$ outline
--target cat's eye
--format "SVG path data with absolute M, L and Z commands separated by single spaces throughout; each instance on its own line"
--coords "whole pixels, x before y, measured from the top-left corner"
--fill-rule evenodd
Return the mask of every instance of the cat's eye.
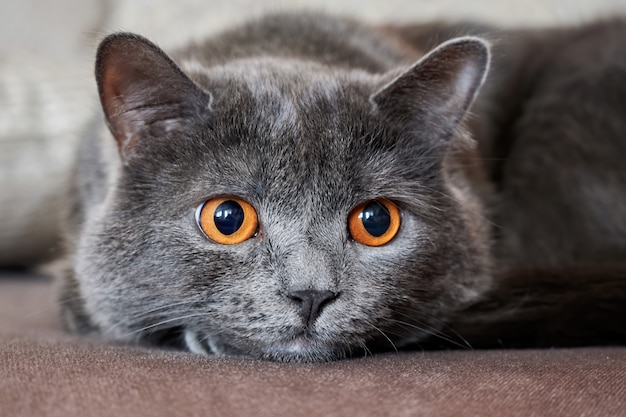
M 205 235 L 215 242 L 228 245 L 241 243 L 252 237 L 257 233 L 258 223 L 257 213 L 250 203 L 235 197 L 222 197 L 208 200 L 197 209 L 196 214 L 196 218 L 198 225 Z
M 386 199 L 377 199 L 365 202 L 356 207 L 350 212 L 348 220 L 348 226 L 350 234 L 355 241 L 364 245 L 371 246 L 381 246 L 391 241 L 397 235 L 400 225 L 401 217 L 399 208 L 392 202 Z

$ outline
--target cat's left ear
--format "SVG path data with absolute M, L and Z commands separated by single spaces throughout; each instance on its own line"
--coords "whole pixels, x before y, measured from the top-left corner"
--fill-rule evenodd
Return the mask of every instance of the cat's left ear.
M 159 48 L 155 44 L 140 36 L 128 33 L 118 33 L 109 36 L 103 40 L 98 50 L 96 62 L 96 75 L 101 103 L 109 129 L 117 142 L 121 156 L 125 159 L 149 146 L 151 140 L 168 136 L 168 132 L 199 124 L 207 115 L 211 96 L 202 90 Z
M 403 73 L 384 86 L 370 98 L 377 110 L 400 123 L 408 123 L 411 128 L 427 129 L 438 132 L 439 136 L 448 136 L 452 134 L 469 109 L 486 77 L 490 60 L 489 46 L 485 41 L 471 36 L 449 40 L 436 48 Z

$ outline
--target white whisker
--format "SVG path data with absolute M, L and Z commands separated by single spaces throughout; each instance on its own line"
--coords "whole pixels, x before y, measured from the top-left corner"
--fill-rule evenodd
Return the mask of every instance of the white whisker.
M 144 327 L 129 333 L 126 336 L 140 333 L 145 331 L 151 329 L 167 324 L 177 321 L 195 317 L 207 316 L 207 313 L 195 313 L 176 317 L 158 322 Z
M 187 304 L 191 304 L 195 303 L 195 301 L 191 301 L 187 300 L 188 301 L 185 301 L 174 303 L 154 308 L 141 313 L 134 316 L 134 318 L 144 317 L 145 316 L 154 313 L 158 311 L 167 309 L 172 307 L 179 306 Z
M 411 328 L 413 328 L 434 337 L 441 339 L 458 347 L 466 349 L 469 348 L 467 346 L 456 341 L 446 335 L 440 331 L 433 328 L 429 326 L 422 327 L 414 324 L 399 320 L 393 319 L 388 319 L 389 321 Z M 469 347 L 471 350 L 471 345 Z
M 372 326 L 372 327 L 383 335 L 389 342 L 394 349 L 397 355 L 398 352 L 398 350 L 397 348 L 391 339 L 379 328 L 373 325 Z

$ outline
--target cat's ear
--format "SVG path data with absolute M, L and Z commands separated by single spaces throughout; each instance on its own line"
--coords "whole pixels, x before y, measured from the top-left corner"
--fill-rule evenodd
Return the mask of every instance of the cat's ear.
M 408 123 L 411 128 L 426 128 L 437 131 L 444 136 L 449 135 L 454 131 L 469 109 L 486 77 L 490 60 L 489 46 L 484 40 L 472 37 L 455 38 L 444 43 L 426 55 L 406 71 L 384 86 L 370 98 L 375 107 L 400 123 Z
M 204 117 L 209 108 L 210 96 L 197 87 L 161 49 L 146 39 L 137 35 L 126 33 L 118 33 L 105 38 L 98 48 L 96 63 L 96 76 L 101 103 L 110 130 L 117 142 L 121 155 L 125 157 L 147 145 L 144 140 L 148 137 L 163 136 L 169 132 Z

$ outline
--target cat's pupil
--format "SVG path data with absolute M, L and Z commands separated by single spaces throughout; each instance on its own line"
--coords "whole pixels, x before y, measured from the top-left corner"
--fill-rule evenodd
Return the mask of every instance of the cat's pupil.
M 373 201 L 366 205 L 360 215 L 361 220 L 366 231 L 374 237 L 380 237 L 388 230 L 391 222 L 391 217 L 387 208 L 382 204 L 376 201 Z
M 227 200 L 219 205 L 216 209 L 214 215 L 214 220 L 216 228 L 225 235 L 230 235 L 238 231 L 242 226 L 244 219 L 244 211 L 240 204 L 231 200 Z

